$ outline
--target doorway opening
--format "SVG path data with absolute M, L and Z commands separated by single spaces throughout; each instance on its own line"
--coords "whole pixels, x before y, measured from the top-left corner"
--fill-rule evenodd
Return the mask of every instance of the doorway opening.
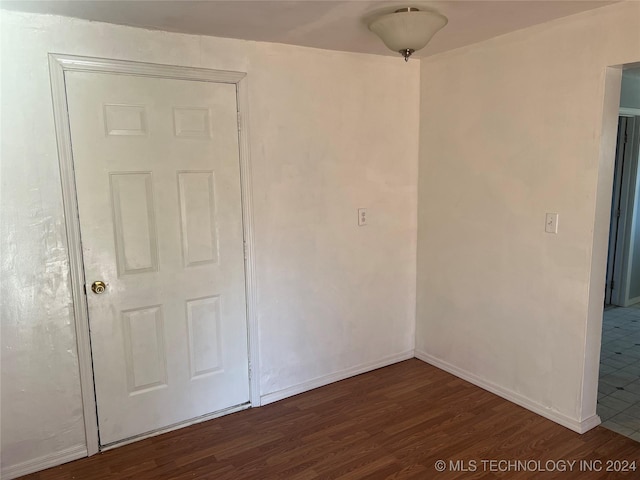
M 602 426 L 640 442 L 640 174 L 639 164 L 640 142 L 640 67 L 623 71 L 620 104 L 614 173 L 605 293 L 599 372 L 597 413 L 602 421 Z

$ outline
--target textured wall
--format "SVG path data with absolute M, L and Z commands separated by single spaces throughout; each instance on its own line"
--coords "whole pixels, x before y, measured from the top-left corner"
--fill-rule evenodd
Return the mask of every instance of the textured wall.
M 46 54 L 53 52 L 248 72 L 255 217 L 257 283 L 262 395 L 389 359 L 412 350 L 415 314 L 415 271 L 419 94 L 419 64 L 394 58 L 324 51 L 315 49 L 174 34 L 62 18 L 2 11 L 2 236 L 2 469 L 83 450 L 84 434 L 62 205 Z M 369 208 L 369 226 L 357 228 L 357 207 Z
M 421 139 L 419 173 L 419 222 L 416 351 L 437 364 L 441 364 L 577 429 L 586 421 L 594 422 L 605 263 L 612 167 L 615 143 L 615 124 L 602 126 L 603 106 L 608 107 L 608 116 L 616 122 L 618 98 L 605 99 L 606 67 L 640 60 L 640 4 L 630 1 L 547 23 L 422 61 L 421 72 Z M 558 235 L 545 233 L 545 212 L 559 212 Z M 615 97 L 615 78 L 611 78 L 609 96 Z M 617 70 L 617 95 L 621 74 Z

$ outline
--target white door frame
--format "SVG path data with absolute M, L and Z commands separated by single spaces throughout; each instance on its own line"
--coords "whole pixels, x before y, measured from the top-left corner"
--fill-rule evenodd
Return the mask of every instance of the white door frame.
M 245 260 L 245 280 L 248 341 L 250 401 L 253 407 L 260 406 L 259 379 L 258 331 L 257 327 L 251 173 L 248 124 L 248 97 L 246 73 L 240 72 L 216 70 L 57 54 L 49 54 L 49 62 L 54 115 L 70 267 L 71 285 L 78 354 L 79 369 L 88 456 L 100 452 L 91 349 L 88 310 L 87 305 L 78 208 L 72 151 L 71 137 L 65 80 L 65 71 L 76 71 L 152 77 L 161 78 L 234 84 L 236 88 L 238 116 L 239 153 Z

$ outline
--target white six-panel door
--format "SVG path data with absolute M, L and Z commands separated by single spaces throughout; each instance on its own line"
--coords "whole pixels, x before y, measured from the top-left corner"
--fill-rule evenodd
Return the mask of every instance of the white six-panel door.
M 179 80 L 97 73 L 69 72 L 65 74 L 86 283 L 100 438 L 105 445 L 248 402 L 249 390 L 242 215 L 239 161 L 236 88 L 233 84 Z M 93 293 L 90 286 L 98 280 L 107 284 L 104 293 Z

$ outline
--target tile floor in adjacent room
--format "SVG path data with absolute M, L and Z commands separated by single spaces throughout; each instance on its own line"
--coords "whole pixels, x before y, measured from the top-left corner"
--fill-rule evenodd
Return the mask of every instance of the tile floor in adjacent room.
M 601 417 L 603 427 L 610 429 L 640 442 L 640 303 L 630 307 L 616 307 L 604 309 L 601 355 L 599 377 L 597 414 Z

